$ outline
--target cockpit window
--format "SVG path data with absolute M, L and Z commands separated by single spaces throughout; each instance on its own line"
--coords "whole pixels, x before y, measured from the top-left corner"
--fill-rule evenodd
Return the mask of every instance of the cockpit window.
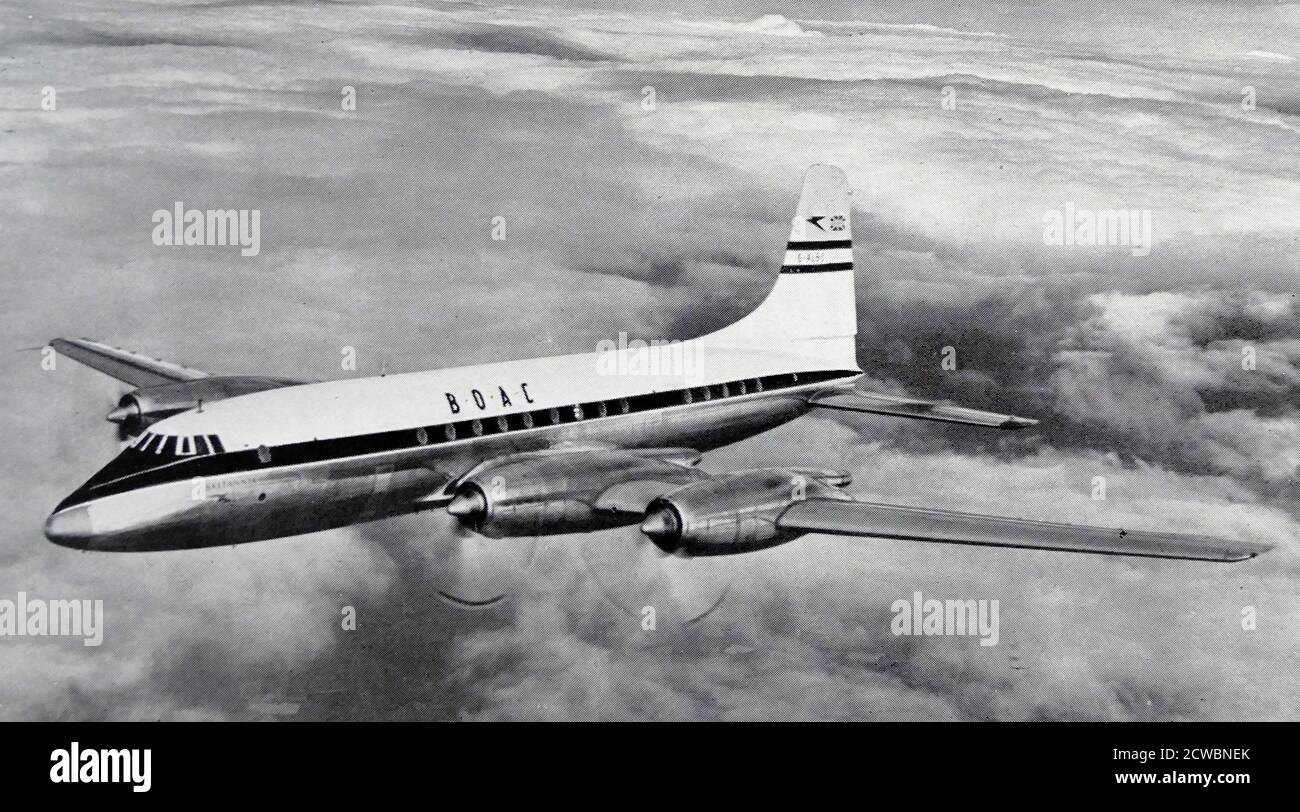
M 168 435 L 147 431 L 139 436 L 82 487 L 92 489 L 119 479 L 214 454 L 222 453 L 223 449 L 215 435 Z
M 156 434 L 152 432 L 145 432 L 134 440 L 127 449 L 139 454 L 150 454 L 170 461 L 179 458 L 203 456 L 216 453 L 220 453 L 224 450 L 216 435 L 188 435 L 182 436 Z

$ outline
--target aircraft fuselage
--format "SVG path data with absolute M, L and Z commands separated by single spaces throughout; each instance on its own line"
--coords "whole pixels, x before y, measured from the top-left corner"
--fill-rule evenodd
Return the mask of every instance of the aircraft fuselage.
M 808 394 L 855 380 L 859 370 L 830 370 L 777 358 L 770 369 L 800 368 L 803 372 L 762 374 L 751 362 L 726 365 L 753 373 L 750 377 L 659 376 L 653 383 L 624 375 L 598 386 L 608 397 L 563 403 L 564 382 L 545 378 L 549 370 L 518 366 L 512 386 L 464 385 L 460 369 L 413 374 L 438 378 L 420 389 L 427 421 L 397 429 L 371 424 L 367 415 L 336 408 L 335 423 L 345 419 L 353 427 L 332 437 L 307 439 L 282 430 L 266 435 L 229 429 L 239 414 L 255 414 L 259 398 L 272 415 L 297 405 L 305 416 L 352 397 L 338 394 L 338 382 L 311 384 L 239 397 L 163 420 L 150 429 L 162 436 L 203 436 L 213 425 L 222 450 L 139 470 L 106 468 L 62 502 L 47 522 L 46 535 L 63 546 L 104 551 L 146 551 L 220 546 L 308 533 L 380 519 L 442 505 L 458 477 L 486 459 L 559 447 L 666 448 L 714 449 L 758 434 L 806 414 Z M 346 381 L 352 391 L 372 383 L 374 413 L 392 414 L 388 377 Z M 122 455 L 150 454 L 128 449 Z

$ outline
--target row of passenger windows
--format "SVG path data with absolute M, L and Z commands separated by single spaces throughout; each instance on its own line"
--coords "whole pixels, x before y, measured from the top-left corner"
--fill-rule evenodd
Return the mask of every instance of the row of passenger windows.
M 204 435 L 182 436 L 164 435 L 151 432 L 144 432 L 129 446 L 139 453 L 149 453 L 161 456 L 184 457 L 201 456 L 211 454 L 222 453 L 224 449 L 218 437 L 212 434 Z
M 416 440 L 420 445 L 442 441 L 452 441 L 533 428 L 569 424 L 591 419 L 622 415 L 671 406 L 688 404 L 762 392 L 768 389 L 792 386 L 799 382 L 799 374 L 784 375 L 744 380 L 702 387 L 577 404 L 499 416 L 493 419 L 469 420 L 427 429 L 422 427 L 416 430 Z
M 339 443 L 339 453 L 348 455 L 393 450 L 412 447 L 412 433 L 416 445 L 437 444 L 523 430 L 576 423 L 582 421 L 764 392 L 845 376 L 846 372 L 814 372 L 802 376 L 794 373 L 742 380 L 722 384 L 583 403 L 498 416 L 494 418 L 465 420 L 453 423 L 358 437 L 349 437 L 315 442 L 313 446 L 332 446 Z M 323 447 L 312 453 L 283 446 L 276 451 L 276 460 L 282 464 L 303 461 L 331 451 Z M 263 464 L 272 463 L 272 450 L 264 445 L 257 448 L 258 459 Z
M 406 450 L 423 446 L 523 430 L 576 423 L 582 421 L 754 394 L 855 376 L 856 371 L 840 370 L 778 375 L 734 381 L 722 384 L 583 403 L 483 419 L 469 419 L 453 423 L 294 443 L 271 448 L 263 444 L 256 449 L 257 460 L 263 465 L 285 465 L 304 464 L 371 454 Z M 119 459 L 133 468 L 144 464 L 146 470 L 154 468 L 153 460 L 170 463 L 179 459 L 196 459 L 223 453 L 225 449 L 217 436 L 212 434 L 181 437 L 145 432 Z

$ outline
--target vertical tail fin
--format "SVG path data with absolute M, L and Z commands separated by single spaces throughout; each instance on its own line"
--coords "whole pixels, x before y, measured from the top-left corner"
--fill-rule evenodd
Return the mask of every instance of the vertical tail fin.
M 781 274 L 846 271 L 853 271 L 850 205 L 847 180 L 842 170 L 837 167 L 826 165 L 814 165 L 806 172 L 802 192 L 792 225 Z
M 780 273 L 769 295 L 755 310 L 734 324 L 699 339 L 711 345 L 775 350 L 806 355 L 843 368 L 856 370 L 856 313 L 848 181 L 842 169 L 828 165 L 814 165 L 807 170 Z

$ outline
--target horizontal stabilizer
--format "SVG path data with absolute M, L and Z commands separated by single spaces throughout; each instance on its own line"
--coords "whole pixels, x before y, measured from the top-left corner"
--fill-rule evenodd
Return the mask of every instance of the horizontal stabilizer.
M 922 541 L 1116 555 L 1232 562 L 1245 560 L 1272 549 L 1271 545 L 1197 535 L 1095 527 L 872 503 L 814 498 L 795 503 L 779 517 L 777 525 L 787 530 Z
M 1035 425 L 1039 422 L 1033 419 L 967 408 L 947 403 L 857 391 L 831 390 L 810 397 L 810 405 L 820 408 L 852 412 L 877 414 L 1004 429 L 1019 429 Z

